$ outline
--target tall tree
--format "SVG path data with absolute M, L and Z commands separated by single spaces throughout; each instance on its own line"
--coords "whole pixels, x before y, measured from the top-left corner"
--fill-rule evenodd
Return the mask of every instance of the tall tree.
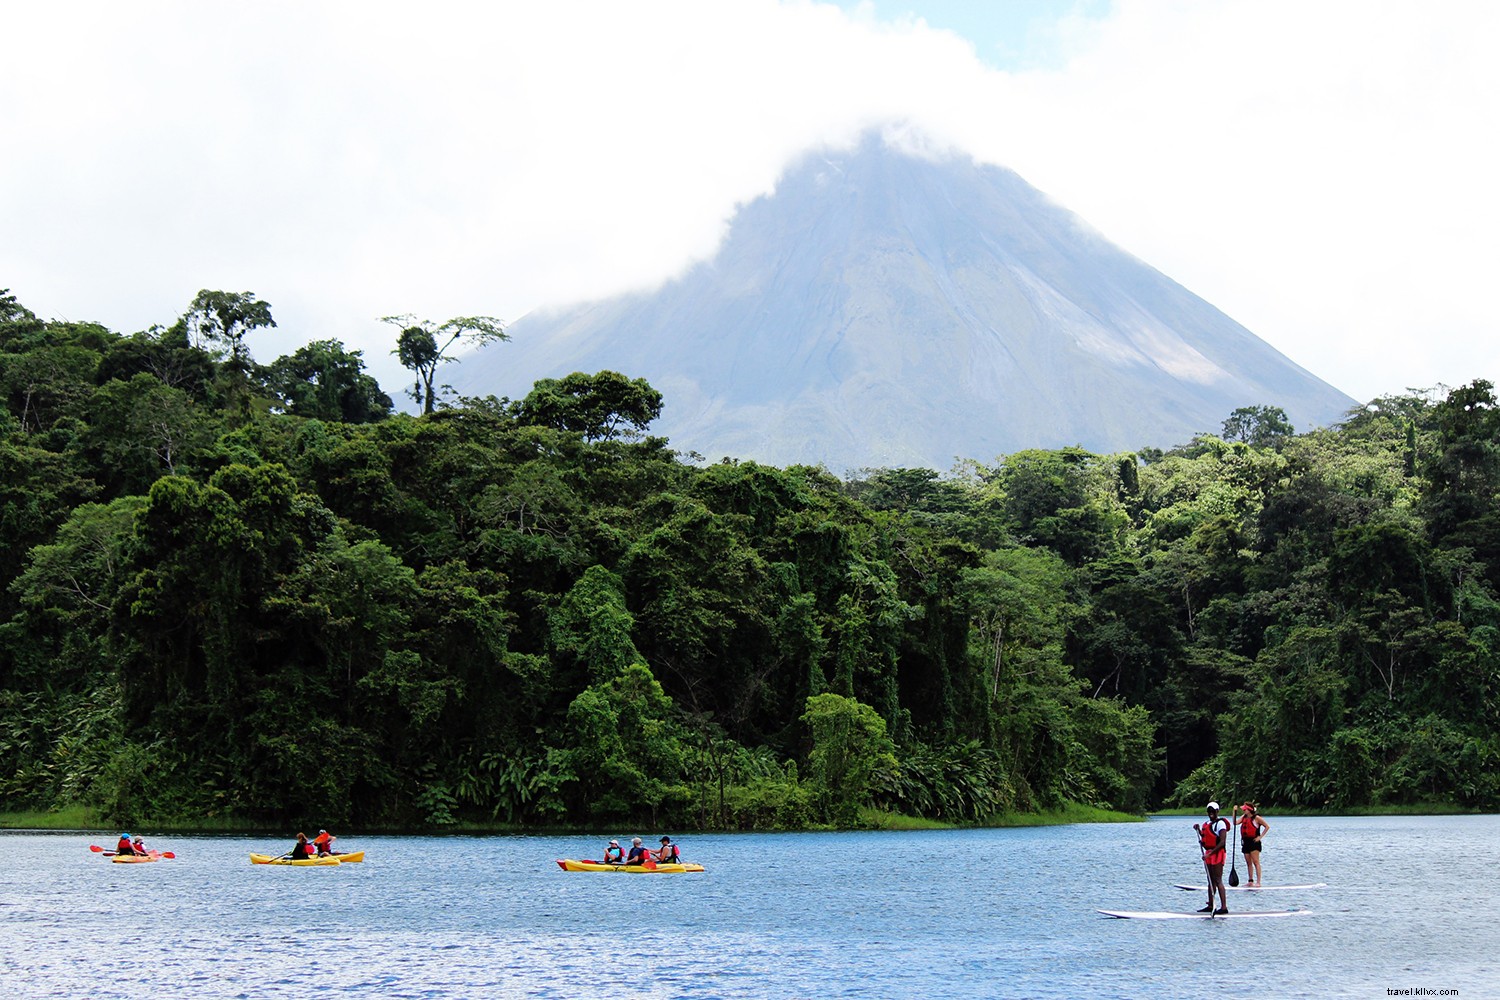
M 222 347 L 226 353 L 226 367 L 229 408 L 243 415 L 249 408 L 248 384 L 252 363 L 245 338 L 252 330 L 276 326 L 268 303 L 261 301 L 251 292 L 234 293 L 204 289 L 197 293 L 183 319 L 188 330 L 196 341 L 205 341 Z
M 401 364 L 417 376 L 417 381 L 408 392 L 414 401 L 422 405 L 424 415 L 434 412 L 436 397 L 434 382 L 438 366 L 453 359 L 447 352 L 461 339 L 466 339 L 477 347 L 493 342 L 510 340 L 500 320 L 488 316 L 456 317 L 441 324 L 426 320 L 419 321 L 411 314 L 382 317 L 381 321 L 401 327 L 395 351 Z

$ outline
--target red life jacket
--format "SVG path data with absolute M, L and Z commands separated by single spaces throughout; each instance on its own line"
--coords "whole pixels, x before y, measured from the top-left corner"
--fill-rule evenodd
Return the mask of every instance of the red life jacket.
M 127 838 L 122 838 L 117 842 L 116 853 L 119 854 L 131 855 L 135 853 L 131 841 Z
M 1240 833 L 1243 838 L 1254 839 L 1258 836 L 1258 827 L 1253 816 L 1247 815 L 1240 820 Z
M 661 849 L 657 854 L 658 861 L 668 863 L 680 863 L 680 852 L 675 844 L 669 844 Z
M 1221 817 L 1211 822 L 1203 824 L 1199 830 L 1200 845 L 1205 853 L 1204 858 L 1205 862 L 1210 865 L 1223 864 L 1226 854 L 1226 849 L 1218 846 L 1218 838 L 1221 823 L 1225 824 L 1223 829 L 1227 829 L 1229 823 Z

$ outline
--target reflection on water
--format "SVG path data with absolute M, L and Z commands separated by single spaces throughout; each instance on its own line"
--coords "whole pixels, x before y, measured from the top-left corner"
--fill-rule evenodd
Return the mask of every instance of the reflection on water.
M 1263 860 L 1268 883 L 1328 881 L 1329 888 L 1297 893 L 1231 894 L 1231 908 L 1311 908 L 1313 917 L 1276 921 L 1117 921 L 1098 916 L 1095 909 L 1188 910 L 1202 904 L 1197 894 L 1171 888 L 1202 875 L 1189 817 L 1140 824 L 946 832 L 674 836 L 706 874 L 643 875 L 563 873 L 552 859 L 595 855 L 615 829 L 590 837 L 341 838 L 341 847 L 368 849 L 367 862 L 330 869 L 249 866 L 248 852 L 279 849 L 264 839 L 146 836 L 179 859 L 144 865 L 112 865 L 86 849 L 100 835 L 0 833 L 8 864 L 0 873 L 0 976 L 10 997 L 642 997 L 681 998 L 1257 996 L 1376 997 L 1391 989 L 1457 989 L 1464 998 L 1500 994 L 1500 896 L 1475 869 L 1487 855 L 1474 849 L 1500 841 L 1500 817 L 1301 819 L 1272 817 Z

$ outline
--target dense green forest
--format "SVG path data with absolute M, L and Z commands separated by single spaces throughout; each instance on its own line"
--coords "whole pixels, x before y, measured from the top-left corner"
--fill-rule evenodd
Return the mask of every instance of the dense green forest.
M 276 323 L 254 294 L 202 291 L 172 325 L 125 336 L 93 323 L 42 321 L 7 292 L 0 306 L 0 810 L 87 805 L 106 818 L 435 825 L 472 821 L 554 826 L 629 820 L 707 829 L 856 825 L 876 809 L 961 823 L 1076 802 L 1130 811 L 1213 796 L 1321 808 L 1430 802 L 1500 807 L 1500 601 L 1500 412 L 1490 383 L 1375 400 L 1333 428 L 1297 434 L 1273 405 L 1235 410 L 1220 429 L 1171 450 L 1104 456 L 1074 448 L 1022 452 L 952 470 L 878 469 L 842 480 L 819 468 L 702 461 L 647 433 L 664 400 L 644 381 L 605 371 L 540 382 L 524 400 L 444 398 L 439 380 L 455 345 L 505 336 L 486 316 L 432 323 L 391 316 L 421 416 L 397 413 L 356 352 L 324 339 L 260 366 L 244 337 Z

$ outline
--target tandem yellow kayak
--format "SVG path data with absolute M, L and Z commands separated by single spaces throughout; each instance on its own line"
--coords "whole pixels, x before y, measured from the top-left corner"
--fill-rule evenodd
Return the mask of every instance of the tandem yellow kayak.
M 250 853 L 250 860 L 252 864 L 282 865 L 307 867 L 316 866 L 334 866 L 344 863 L 358 863 L 364 860 L 364 851 L 321 857 L 314 857 L 300 860 L 255 853 Z
M 705 868 L 701 864 L 689 863 L 655 863 L 649 867 L 641 865 L 605 864 L 589 860 L 558 859 L 556 863 L 565 871 L 588 872 L 662 873 L 704 872 Z
M 146 863 L 155 862 L 160 859 L 160 855 L 154 853 L 145 855 L 121 855 L 117 854 L 109 859 L 113 863 Z

